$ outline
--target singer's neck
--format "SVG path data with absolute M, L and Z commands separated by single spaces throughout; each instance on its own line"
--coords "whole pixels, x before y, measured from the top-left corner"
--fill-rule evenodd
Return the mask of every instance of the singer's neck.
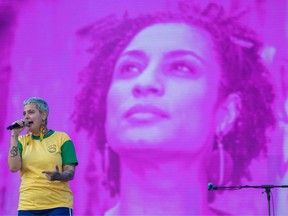
M 35 136 L 40 136 L 41 131 L 29 131 Z M 46 127 L 43 133 L 45 135 L 51 130 L 47 128 Z
M 204 162 L 199 158 L 191 158 L 191 155 L 179 155 L 176 157 L 171 157 L 175 159 L 164 160 L 154 159 L 148 161 L 144 161 L 126 158 L 121 160 L 121 178 L 120 199 L 118 207 L 115 210 L 118 215 L 188 215 L 203 214 L 210 214 L 208 206 L 207 195 L 207 183 Z

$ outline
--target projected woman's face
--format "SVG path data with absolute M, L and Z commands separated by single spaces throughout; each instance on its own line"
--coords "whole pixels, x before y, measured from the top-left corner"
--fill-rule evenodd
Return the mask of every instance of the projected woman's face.
M 109 144 L 117 153 L 132 150 L 142 150 L 185 151 L 197 152 L 204 146 L 214 133 L 215 125 L 215 115 L 220 75 L 220 68 L 212 39 L 208 32 L 197 27 L 192 27 L 186 24 L 176 23 L 154 24 L 144 29 L 135 36 L 122 53 L 116 64 L 111 85 L 108 93 L 107 102 L 106 133 Z

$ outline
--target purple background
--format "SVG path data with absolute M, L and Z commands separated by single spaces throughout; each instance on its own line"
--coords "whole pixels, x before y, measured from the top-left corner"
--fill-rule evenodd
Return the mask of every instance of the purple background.
M 1 165 L 0 174 L 0 215 L 15 215 L 17 210 L 18 196 L 18 189 L 20 181 L 19 173 L 9 173 L 7 163 L 7 155 L 9 146 L 10 132 L 6 131 L 5 127 L 15 120 L 21 118 L 23 109 L 22 101 L 32 96 L 37 96 L 45 98 L 50 106 L 50 112 L 48 128 L 68 132 L 75 144 L 79 162 L 75 178 L 71 183 L 74 194 L 74 207 L 75 215 L 93 215 L 102 214 L 105 209 L 109 208 L 116 200 L 110 200 L 107 194 L 101 186 L 99 172 L 101 159 L 92 140 L 84 132 L 75 130 L 75 125 L 71 119 L 74 109 L 75 95 L 81 90 L 78 82 L 80 70 L 88 63 L 89 55 L 84 51 L 87 47 L 87 42 L 77 36 L 76 32 L 83 27 L 92 23 L 96 20 L 112 13 L 120 16 L 126 11 L 133 16 L 139 13 L 163 10 L 173 10 L 176 6 L 176 0 L 120 0 L 52 0 L 38 1 L 34 0 L 16 1 L 9 1 L 1 0 L 0 5 L 2 14 L 0 18 L 4 24 L 0 26 L 0 50 L 0 78 L 1 82 L 0 93 L 1 104 L 0 109 L 0 161 Z M 271 142 L 268 149 L 268 157 L 253 161 L 250 168 L 253 180 L 245 183 L 252 185 L 273 184 L 277 185 L 287 184 L 288 178 L 285 165 L 288 161 L 288 125 L 287 121 L 288 103 L 287 95 L 288 85 L 287 65 L 288 59 L 287 46 L 288 32 L 288 3 L 284 0 L 277 1 L 273 0 L 223 0 L 218 2 L 222 2 L 228 11 L 233 11 L 241 9 L 249 9 L 249 13 L 246 19 L 246 23 L 259 33 L 267 48 L 263 57 L 272 73 L 276 92 L 275 110 L 277 115 L 277 126 L 271 133 Z M 236 214 L 266 214 L 267 210 L 266 196 L 261 190 L 243 189 L 239 191 L 230 191 L 222 193 L 217 198 L 213 205 L 220 209 Z M 288 189 L 274 189 L 273 195 L 276 214 L 287 214 Z M 89 166 L 92 160 L 96 160 L 97 167 Z M 207 0 L 198 0 L 204 4 Z

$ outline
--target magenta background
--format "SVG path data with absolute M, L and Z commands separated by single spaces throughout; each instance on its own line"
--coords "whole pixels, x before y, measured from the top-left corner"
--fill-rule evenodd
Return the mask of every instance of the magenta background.
M 100 161 L 100 157 L 95 151 L 95 145 L 86 133 L 75 130 L 75 126 L 71 120 L 75 97 L 80 88 L 78 82 L 79 72 L 86 64 L 89 56 L 85 51 L 87 44 L 77 36 L 76 31 L 83 27 L 106 15 L 113 14 L 121 15 L 126 11 L 133 16 L 139 13 L 166 9 L 171 10 L 176 7 L 176 0 L 124 0 L 120 1 L 114 0 L 28 0 L 16 2 L 13 6 L 18 12 L 16 25 L 14 27 L 14 37 L 12 46 L 0 44 L 11 51 L 10 55 L 6 55 L 3 61 L 7 61 L 12 67 L 10 78 L 3 81 L 1 92 L 1 106 L 0 110 L 2 114 L 0 140 L 0 215 L 15 215 L 17 210 L 18 196 L 18 189 L 20 181 L 19 173 L 9 173 L 7 166 L 7 155 L 9 146 L 10 132 L 5 130 L 5 126 L 22 117 L 22 101 L 32 96 L 44 97 L 50 105 L 49 128 L 67 132 L 75 143 L 79 162 L 75 178 L 71 183 L 75 198 L 74 210 L 76 215 L 95 215 L 100 214 L 114 202 L 108 199 L 106 194 L 99 184 L 99 168 L 94 168 L 89 166 L 92 160 Z M 277 185 L 288 184 L 288 172 L 285 178 L 284 162 L 288 161 L 288 126 L 287 122 L 288 102 L 286 102 L 286 111 L 284 106 L 288 88 L 287 64 L 288 60 L 287 46 L 288 12 L 288 2 L 284 0 L 246 0 L 224 0 L 216 2 L 222 2 L 229 11 L 237 10 L 241 8 L 251 9 L 246 22 L 261 35 L 261 38 L 270 50 L 275 51 L 274 55 L 265 55 L 267 65 L 273 72 L 274 81 L 277 96 L 275 110 L 277 114 L 278 121 L 276 129 L 271 132 L 271 141 L 268 158 L 260 158 L 251 165 L 253 180 L 244 184 L 252 185 L 273 184 Z M 262 190 L 243 189 L 239 191 L 230 191 L 220 194 L 214 204 L 218 208 L 236 214 L 266 214 L 267 210 L 266 194 L 261 194 Z M 288 189 L 274 189 L 273 193 L 275 212 L 279 214 L 287 214 Z M 7 4 L 8 1 L 0 1 L 0 6 Z M 209 0 L 198 0 L 203 3 Z M 281 171 L 283 175 L 277 175 Z M 5 87 L 7 83 L 9 87 Z

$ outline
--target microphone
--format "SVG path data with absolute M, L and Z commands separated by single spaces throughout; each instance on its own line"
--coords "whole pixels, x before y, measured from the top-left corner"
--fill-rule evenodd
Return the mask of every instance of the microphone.
M 213 183 L 209 182 L 208 185 L 208 190 L 217 190 L 218 188 L 218 187 L 213 185 Z
M 19 128 L 28 126 L 32 123 L 34 123 L 32 121 L 24 120 L 22 120 L 23 124 L 23 126 L 21 126 L 17 123 L 15 123 L 7 127 L 7 130 L 11 130 Z

